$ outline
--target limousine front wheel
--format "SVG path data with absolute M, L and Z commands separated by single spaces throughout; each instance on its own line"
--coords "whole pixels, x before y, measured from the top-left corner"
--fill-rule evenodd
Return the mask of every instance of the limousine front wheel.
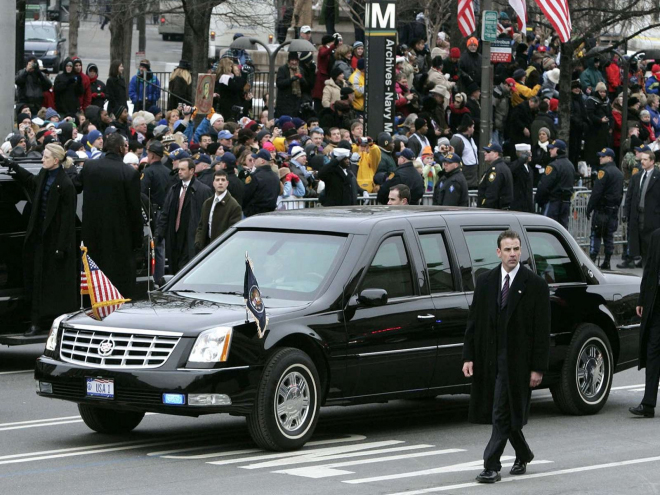
M 99 433 L 110 434 L 120 434 L 129 432 L 138 426 L 144 417 L 144 413 L 128 411 L 121 411 L 93 406 L 86 404 L 79 404 L 78 407 L 81 417 L 86 425 L 91 429 Z
M 277 350 L 268 361 L 258 388 L 253 411 L 247 418 L 248 429 L 253 440 L 262 448 L 278 451 L 296 449 L 302 447 L 312 435 L 318 419 L 320 382 L 317 370 L 313 362 L 307 354 L 295 348 L 283 348 Z
M 562 412 L 574 415 L 596 414 L 605 404 L 610 393 L 613 371 L 613 356 L 608 338 L 601 328 L 592 324 L 584 324 L 577 329 L 571 342 L 562 367 L 560 383 L 551 387 L 553 398 L 556 404 Z

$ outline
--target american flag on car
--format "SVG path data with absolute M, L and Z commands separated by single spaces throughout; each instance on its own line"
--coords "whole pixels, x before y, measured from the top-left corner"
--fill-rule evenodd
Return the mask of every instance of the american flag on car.
M 120 308 L 126 302 L 130 301 L 130 299 L 125 299 L 100 269 L 87 253 L 87 248 L 81 244 L 81 250 L 83 254 L 82 259 L 81 281 L 80 288 L 82 295 L 89 295 L 92 307 L 86 314 L 94 319 L 101 320 Z

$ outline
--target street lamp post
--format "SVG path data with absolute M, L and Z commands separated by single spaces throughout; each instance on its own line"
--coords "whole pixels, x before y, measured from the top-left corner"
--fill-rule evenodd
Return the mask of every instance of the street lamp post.
M 275 66 L 277 55 L 284 46 L 290 46 L 288 51 L 301 52 L 311 52 L 316 51 L 315 46 L 307 40 L 299 39 L 290 40 L 283 43 L 278 46 L 273 50 L 266 44 L 255 38 L 240 37 L 233 41 L 229 48 L 231 49 L 254 50 L 256 45 L 262 46 L 268 54 L 269 60 L 268 95 L 269 95 L 268 118 L 270 120 L 274 119 L 275 87 Z

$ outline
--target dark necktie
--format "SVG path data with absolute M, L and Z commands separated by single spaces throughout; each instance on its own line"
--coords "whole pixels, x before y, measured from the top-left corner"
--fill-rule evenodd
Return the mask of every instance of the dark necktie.
M 507 303 L 508 296 L 509 290 L 509 282 L 510 278 L 508 273 L 505 277 L 505 279 L 504 284 L 501 290 L 501 308 L 502 308 L 506 307 Z

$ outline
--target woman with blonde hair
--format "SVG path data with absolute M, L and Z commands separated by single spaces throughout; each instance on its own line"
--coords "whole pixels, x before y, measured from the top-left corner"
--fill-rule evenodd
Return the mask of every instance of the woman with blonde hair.
M 232 119 L 234 113 L 232 109 L 233 106 L 243 106 L 245 103 L 245 93 L 244 88 L 247 82 L 242 75 L 239 67 L 233 63 L 231 58 L 226 57 L 220 59 L 216 73 L 216 79 L 214 99 L 214 109 L 227 120 Z
M 41 171 L 36 176 L 14 162 L 6 161 L 7 166 L 14 171 L 13 178 L 21 183 L 32 197 L 30 216 L 24 242 L 23 261 L 24 270 L 25 292 L 31 301 L 31 325 L 25 336 L 33 336 L 48 330 L 54 318 L 62 314 L 76 310 L 78 306 L 78 252 L 76 246 L 75 221 L 76 215 L 76 194 L 75 187 L 65 171 L 73 163 L 60 145 L 52 143 L 46 146 L 43 154 Z
M 192 77 L 191 73 L 192 67 L 190 63 L 184 60 L 180 60 L 179 64 L 170 75 L 168 104 L 166 110 L 172 110 L 177 109 L 179 104 L 185 104 L 190 105 L 192 101 Z
M 180 113 L 179 111 L 176 107 L 175 109 L 169 110 L 166 114 L 166 124 L 170 130 L 171 133 L 174 133 L 175 129 L 175 125 L 176 123 L 180 118 Z

